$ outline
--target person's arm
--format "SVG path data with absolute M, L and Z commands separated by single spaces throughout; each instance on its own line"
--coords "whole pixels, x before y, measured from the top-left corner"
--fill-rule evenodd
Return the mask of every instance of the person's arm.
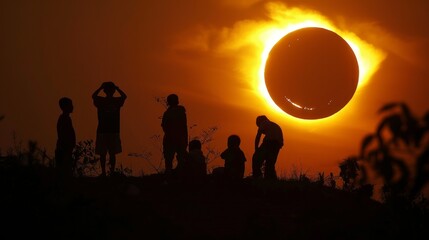
M 188 129 L 187 120 L 186 113 L 184 119 L 185 127 L 184 125 L 185 131 L 185 135 L 187 144 L 185 145 L 188 145 L 189 138 L 188 133 Z
M 222 159 L 225 159 L 227 155 L 227 150 L 226 150 L 222 152 L 220 156 Z
M 259 131 L 259 128 L 256 136 L 255 139 L 255 150 L 257 150 L 258 149 L 261 136 L 262 133 Z
M 72 122 L 71 118 L 70 121 L 70 130 L 69 128 L 71 139 L 71 144 L 70 146 L 72 151 L 75 148 L 76 144 L 76 135 Z
M 102 84 L 97 90 L 96 89 L 92 95 L 92 98 L 95 99 L 98 95 L 100 91 L 104 88 L 104 84 Z
M 127 96 L 117 85 L 116 88 L 116 92 L 117 90 L 123 100 L 124 100 L 128 97 Z
M 240 156 L 243 163 L 247 161 L 244 153 L 241 149 L 240 151 Z
M 163 130 L 164 134 L 166 131 L 166 112 L 164 112 L 162 117 L 161 120 L 161 126 Z

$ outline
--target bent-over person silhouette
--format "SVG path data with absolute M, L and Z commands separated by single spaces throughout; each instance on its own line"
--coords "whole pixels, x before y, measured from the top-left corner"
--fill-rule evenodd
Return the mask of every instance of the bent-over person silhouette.
M 263 163 L 265 168 L 264 178 L 269 179 L 277 179 L 276 171 L 275 170 L 275 166 L 279 152 L 283 145 L 283 134 L 281 129 L 279 125 L 269 120 L 265 115 L 261 115 L 256 118 L 256 125 L 258 126 L 258 130 L 255 139 L 255 151 L 253 155 L 252 162 L 252 170 L 254 178 L 258 178 L 262 176 L 262 172 L 261 170 Z M 264 138 L 261 145 L 259 145 L 261 136 L 263 133 Z

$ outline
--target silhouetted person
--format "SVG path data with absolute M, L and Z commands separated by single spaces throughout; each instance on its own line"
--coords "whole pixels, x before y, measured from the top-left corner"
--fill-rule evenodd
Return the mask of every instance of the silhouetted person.
M 232 135 L 228 137 L 227 145 L 227 149 L 221 153 L 221 158 L 225 160 L 224 169 L 224 173 L 227 180 L 232 181 L 237 181 L 243 179 L 244 176 L 245 164 L 246 159 L 244 153 L 240 148 L 241 139 L 236 135 Z
M 184 107 L 179 104 L 179 97 L 175 94 L 170 94 L 167 98 L 168 109 L 164 112 L 161 125 L 164 133 L 163 142 L 163 153 L 165 161 L 165 173 L 170 174 L 172 170 L 174 157 L 176 156 L 178 163 L 176 168 L 180 168 L 185 156 L 188 143 L 188 133 L 186 111 Z
M 122 149 L 120 137 L 120 110 L 128 96 L 112 82 L 104 82 L 92 95 L 94 105 L 97 109 L 98 118 L 98 122 L 96 142 L 95 153 L 100 155 L 100 161 L 102 173 L 102 176 L 106 176 L 106 171 L 105 167 L 106 163 L 106 156 L 109 152 L 110 173 L 113 174 L 115 170 L 116 158 L 116 154 L 121 153 Z M 101 90 L 103 90 L 106 96 L 104 97 L 98 96 Z M 120 97 L 114 97 L 115 92 L 119 93 Z
M 265 116 L 261 115 L 256 118 L 256 125 L 258 126 L 258 130 L 255 139 L 255 151 L 252 160 L 252 165 L 253 177 L 258 178 L 262 176 L 261 168 L 264 163 L 265 169 L 264 178 L 269 179 L 276 179 L 277 177 L 275 169 L 275 165 L 277 160 L 278 154 L 283 145 L 283 134 L 280 126 L 275 123 L 271 121 Z M 264 137 L 261 145 L 259 145 L 261 136 L 263 133 Z
M 203 144 L 198 140 L 192 140 L 189 144 L 189 152 L 186 156 L 180 168 L 178 169 L 180 178 L 186 183 L 197 184 L 202 183 L 206 177 L 207 171 L 206 159 L 201 149 Z
M 58 178 L 62 180 L 67 179 L 72 177 L 72 171 L 73 167 L 72 154 L 74 148 L 76 144 L 76 138 L 75 133 L 70 115 L 73 111 L 72 99 L 64 97 L 59 100 L 59 105 L 63 113 L 59 117 L 57 123 L 57 140 L 55 153 L 56 169 L 56 173 Z

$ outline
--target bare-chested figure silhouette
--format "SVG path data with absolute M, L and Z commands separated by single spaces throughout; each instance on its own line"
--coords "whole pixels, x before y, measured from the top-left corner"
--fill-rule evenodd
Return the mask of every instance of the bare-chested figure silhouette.
M 105 167 L 106 163 L 106 156 L 109 152 L 110 174 L 114 173 L 116 161 L 116 154 L 121 153 L 122 149 L 120 135 L 120 110 L 124 103 L 127 97 L 125 93 L 117 86 L 112 82 L 104 82 L 92 95 L 94 105 L 97 109 L 98 118 L 98 122 L 96 142 L 95 153 L 100 155 L 100 161 L 102 173 L 101 176 L 106 176 L 106 171 Z M 98 95 L 102 89 L 106 96 L 104 97 Z M 114 97 L 115 92 L 119 93 L 120 97 Z
M 59 117 L 57 123 L 57 140 L 55 154 L 56 167 L 57 177 L 60 179 L 67 179 L 72 177 L 72 167 L 73 169 L 72 154 L 73 150 L 76 144 L 76 138 L 75 133 L 70 115 L 73 111 L 72 99 L 64 97 L 59 100 L 59 105 L 63 113 Z
M 255 139 L 255 151 L 253 155 L 252 161 L 252 165 L 253 177 L 258 178 L 262 176 L 262 172 L 261 170 L 263 163 L 265 167 L 264 178 L 269 179 L 277 179 L 277 177 L 275 169 L 275 165 L 277 160 L 278 154 L 283 145 L 283 134 L 281 129 L 279 125 L 269 120 L 265 115 L 261 115 L 256 118 L 256 125 L 258 126 L 258 130 Z M 264 137 L 261 145 L 259 145 L 261 136 L 263 133 Z
M 244 153 L 240 148 L 241 141 L 238 135 L 232 135 L 228 137 L 227 145 L 227 149 L 221 153 L 221 158 L 225 160 L 224 169 L 225 176 L 227 180 L 232 181 L 236 181 L 240 180 L 244 177 L 245 163 L 246 159 Z
M 170 94 L 167 98 L 168 109 L 164 112 L 161 125 L 164 133 L 163 142 L 163 153 L 165 161 L 165 173 L 170 174 L 172 170 L 174 157 L 176 156 L 178 164 L 177 163 L 177 168 L 180 168 L 180 166 L 184 160 L 188 143 L 188 136 L 187 119 L 185 107 L 179 105 L 179 97 L 175 94 Z

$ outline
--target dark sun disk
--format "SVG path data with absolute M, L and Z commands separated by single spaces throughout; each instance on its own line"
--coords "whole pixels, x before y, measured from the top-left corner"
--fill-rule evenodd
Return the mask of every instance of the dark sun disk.
M 359 66 L 354 52 L 345 40 L 337 34 L 329 30 L 321 28 L 312 27 L 310 28 L 304 28 L 291 32 L 278 41 L 271 50 L 266 62 L 265 71 L 265 83 L 270 96 L 279 108 L 288 114 L 301 119 L 319 119 L 328 117 L 340 111 L 352 98 L 357 88 L 359 75 Z

